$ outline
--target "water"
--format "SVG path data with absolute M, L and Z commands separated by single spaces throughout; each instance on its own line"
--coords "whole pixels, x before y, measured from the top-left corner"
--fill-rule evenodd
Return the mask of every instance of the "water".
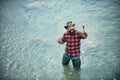
M 120 0 L 102 0 L 101 1 L 95 0 L 68 0 L 70 1 L 64 0 L 24 0 L 0 0 L 0 80 L 119 80 L 120 72 L 120 47 L 119 49 L 120 43 L 120 14 Z M 64 67 L 61 64 L 64 51 L 65 45 L 58 45 L 55 38 L 61 37 L 65 30 L 63 27 L 67 21 L 71 20 L 76 23 L 76 29 L 82 31 L 82 25 L 85 25 L 88 33 L 88 37 L 86 40 L 82 40 L 81 44 L 81 59 L 82 63 L 81 67 L 81 71 L 74 70 L 71 63 L 68 66 Z

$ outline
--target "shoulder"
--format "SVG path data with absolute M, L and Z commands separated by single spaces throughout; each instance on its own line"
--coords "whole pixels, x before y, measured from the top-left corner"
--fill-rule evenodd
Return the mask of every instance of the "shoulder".
M 69 33 L 68 32 L 68 31 L 64 33 L 63 36 L 65 39 L 67 37 Z
M 68 35 L 69 33 L 67 30 L 64 34 L 64 35 Z
M 78 34 L 81 34 L 83 32 L 76 30 L 77 35 Z

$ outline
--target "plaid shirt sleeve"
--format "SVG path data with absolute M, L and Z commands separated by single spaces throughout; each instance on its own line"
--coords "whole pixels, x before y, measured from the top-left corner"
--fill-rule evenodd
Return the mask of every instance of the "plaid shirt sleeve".
M 82 32 L 79 32 L 80 37 L 81 39 L 85 39 L 84 35 L 85 36 L 87 36 L 87 34 Z
M 66 38 L 65 35 L 67 34 L 64 33 L 62 38 L 63 44 L 66 42 Z

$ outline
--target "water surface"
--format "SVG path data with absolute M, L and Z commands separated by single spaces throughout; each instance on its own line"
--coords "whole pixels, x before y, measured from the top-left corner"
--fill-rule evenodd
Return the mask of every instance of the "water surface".
M 120 14 L 120 1 L 118 0 L 68 0 L 70 1 L 64 0 L 0 0 L 0 80 L 119 80 L 120 72 L 120 47 L 119 49 L 120 43 Z M 61 37 L 66 30 L 63 28 L 65 23 L 70 20 L 76 23 L 76 29 L 82 31 L 82 25 L 85 25 L 86 29 L 88 33 L 88 38 L 81 41 L 81 59 L 82 63 L 81 67 L 81 71 L 77 71 L 73 69 L 71 61 L 69 66 L 63 67 L 61 63 L 62 61 L 62 57 L 64 53 L 65 44 L 63 45 L 58 45 L 55 38 Z

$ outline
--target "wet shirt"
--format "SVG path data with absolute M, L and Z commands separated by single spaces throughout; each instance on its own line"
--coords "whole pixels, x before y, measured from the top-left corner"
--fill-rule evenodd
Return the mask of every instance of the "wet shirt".
M 67 55 L 71 57 L 75 57 L 80 56 L 80 41 L 83 37 L 83 33 L 79 31 L 75 30 L 75 34 L 74 35 L 70 35 L 68 31 L 65 33 L 64 34 L 62 38 L 63 43 L 66 42 L 67 42 L 65 52 L 66 50 Z

